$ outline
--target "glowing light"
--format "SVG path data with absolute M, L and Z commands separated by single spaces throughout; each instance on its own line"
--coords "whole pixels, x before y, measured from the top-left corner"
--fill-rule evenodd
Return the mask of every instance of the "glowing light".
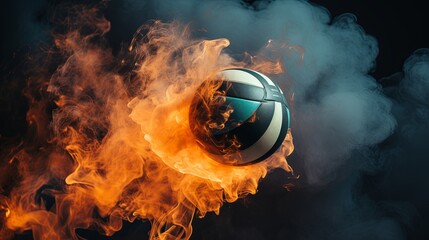
M 2 208 L 5 212 L 5 217 L 8 218 L 10 216 L 11 212 L 9 208 L 3 208 L 2 206 Z

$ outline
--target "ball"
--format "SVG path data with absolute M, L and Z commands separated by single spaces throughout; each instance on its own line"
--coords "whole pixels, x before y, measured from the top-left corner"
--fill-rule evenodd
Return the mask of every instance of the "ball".
M 280 87 L 263 74 L 256 71 L 244 68 L 230 68 L 222 71 L 213 78 L 203 82 L 196 92 L 190 106 L 189 117 L 189 126 L 198 144 L 211 158 L 223 164 L 236 165 L 246 165 L 259 162 L 271 156 L 281 145 L 285 138 L 290 125 L 290 114 L 287 102 Z

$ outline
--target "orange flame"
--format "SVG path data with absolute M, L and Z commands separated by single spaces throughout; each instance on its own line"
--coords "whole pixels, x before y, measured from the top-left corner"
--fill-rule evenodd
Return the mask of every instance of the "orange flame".
M 123 58 L 118 61 L 98 40 L 108 31 L 110 24 L 103 18 L 90 17 L 95 12 L 85 13 L 82 21 L 91 22 L 94 29 L 89 35 L 79 31 L 79 25 L 66 34 L 57 37 L 55 42 L 58 49 L 69 57 L 53 74 L 43 94 L 55 97 L 56 107 L 52 114 L 52 119 L 41 119 L 43 101 L 31 103 L 27 121 L 37 123 L 40 132 L 49 127 L 52 133 L 39 137 L 51 147 L 40 148 L 24 146 L 11 157 L 18 170 L 18 183 L 6 194 L 0 196 L 0 212 L 7 231 L 0 231 L 0 237 L 10 237 L 10 231 L 32 230 L 35 239 L 79 239 L 74 230 L 81 228 L 95 228 L 108 236 L 121 229 L 123 220 L 148 219 L 152 224 L 150 239 L 189 239 L 192 232 L 192 220 L 195 214 L 202 218 L 208 211 L 218 214 L 224 201 L 231 202 L 247 195 L 256 193 L 259 181 L 272 169 L 281 168 L 288 172 L 293 172 L 285 159 L 293 150 L 292 136 L 289 131 L 281 148 L 267 160 L 253 165 L 238 167 L 223 165 L 210 159 L 198 145 L 189 127 L 189 107 L 196 90 L 205 79 L 228 67 L 249 67 L 268 74 L 281 72 L 279 61 L 264 60 L 249 65 L 235 60 L 222 51 L 229 43 L 228 39 L 205 40 L 195 40 L 190 37 L 188 27 L 175 22 L 168 24 L 157 21 L 138 30 L 130 47 L 132 58 Z M 132 73 L 124 74 L 118 69 L 125 62 L 132 62 L 136 65 Z M 53 205 L 37 196 L 42 193 L 55 199 Z
M 218 76 L 212 76 L 213 79 L 209 78 L 195 91 L 195 96 L 190 105 L 189 114 L 189 123 L 190 129 L 197 138 L 197 142 L 199 146 L 206 150 L 212 145 L 217 147 L 214 150 L 220 149 L 224 156 L 225 160 L 230 160 L 231 164 L 238 161 L 236 154 L 241 144 L 235 136 L 224 136 L 218 139 L 212 135 L 212 130 L 223 130 L 228 122 L 232 125 L 238 125 L 241 123 L 235 122 L 231 122 L 229 118 L 234 110 L 230 105 L 225 106 L 226 98 L 226 91 L 231 85 L 227 83 L 226 90 L 221 90 L 219 89 L 222 84 Z M 205 142 L 209 143 L 209 145 L 203 144 Z

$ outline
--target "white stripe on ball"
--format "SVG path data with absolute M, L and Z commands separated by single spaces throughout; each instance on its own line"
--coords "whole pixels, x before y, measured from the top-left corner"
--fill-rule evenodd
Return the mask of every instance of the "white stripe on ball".
M 275 144 L 280 134 L 282 127 L 283 115 L 282 108 L 282 104 L 278 102 L 275 102 L 275 106 L 272 120 L 271 120 L 270 124 L 264 134 L 260 137 L 258 141 L 256 142 L 250 147 L 240 152 L 242 160 L 239 164 L 244 164 L 252 162 L 261 157 L 265 154 L 270 151 L 270 150 Z
M 225 70 L 220 73 L 224 80 L 225 79 L 226 79 L 231 82 L 246 84 L 258 87 L 263 88 L 263 86 L 261 82 L 251 74 L 241 70 L 235 69 L 228 69 L 226 70 Z

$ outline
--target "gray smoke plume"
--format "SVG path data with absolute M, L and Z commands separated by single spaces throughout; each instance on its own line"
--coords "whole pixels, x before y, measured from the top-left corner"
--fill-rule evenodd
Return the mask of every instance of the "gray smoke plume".
M 142 21 L 153 18 L 166 21 L 177 20 L 191 24 L 197 37 L 215 38 L 225 37 L 231 40 L 230 52 L 239 54 L 246 51 L 256 55 L 271 39 L 274 46 L 300 46 L 304 51 L 304 59 L 300 61 L 300 52 L 292 52 L 279 48 L 267 55 L 281 58 L 286 70 L 285 74 L 274 77 L 288 94 L 288 100 L 294 95 L 292 129 L 296 146 L 292 159 L 292 165 L 302 177 L 297 183 L 302 187 L 288 193 L 272 190 L 264 191 L 252 199 L 254 205 L 246 207 L 236 204 L 234 209 L 221 209 L 226 212 L 218 217 L 208 218 L 197 224 L 194 239 L 392 239 L 421 238 L 429 235 L 424 226 L 428 224 L 427 191 L 421 191 L 428 180 L 425 173 L 428 150 L 423 145 L 427 144 L 428 130 L 428 86 L 429 78 L 427 49 L 418 51 L 405 62 L 404 71 L 381 81 L 394 84 L 385 90 L 369 73 L 375 66 L 375 60 L 378 53 L 377 41 L 366 33 L 357 23 L 355 15 L 347 14 L 332 18 L 328 10 L 305 1 L 256 1 L 250 4 L 232 0 L 227 1 L 125 1 L 122 6 L 117 8 L 113 17 L 123 16 L 126 12 Z M 270 189 L 267 185 L 281 182 L 282 177 L 271 174 L 261 188 Z
M 111 42 L 129 42 L 136 29 L 142 24 L 152 19 L 167 21 L 177 20 L 185 24 L 189 23 L 196 38 L 228 38 L 232 45 L 226 50 L 233 56 L 241 57 L 244 52 L 280 59 L 284 65 L 285 73 L 273 78 L 285 91 L 292 106 L 292 131 L 295 143 L 295 150 L 291 160 L 291 165 L 301 177 L 297 182 L 298 187 L 289 192 L 277 189 L 277 184 L 285 179 L 277 173 L 268 176 L 262 184 L 264 191 L 251 198 L 249 205 L 236 203 L 233 208 L 222 207 L 220 216 L 210 216 L 196 222 L 193 239 L 411 239 L 428 237 L 429 213 L 428 170 L 429 104 L 429 49 L 419 49 L 405 62 L 403 71 L 379 81 L 392 85 L 384 88 L 368 73 L 374 68 L 378 50 L 377 41 L 366 33 L 357 23 L 354 15 L 346 14 L 333 18 L 327 9 L 300 0 L 256 1 L 252 3 L 236 0 L 191 0 L 187 1 L 167 0 L 125 0 L 110 2 L 106 10 L 107 18 L 112 21 Z M 43 36 L 45 24 L 32 28 L 32 36 Z M 32 26 L 34 19 L 25 18 L 22 22 Z M 35 3 L 34 14 L 42 6 Z
M 380 85 L 367 73 L 373 68 L 378 51 L 376 39 L 367 35 L 357 22 L 353 14 L 344 14 L 332 20 L 328 10 L 304 1 L 278 1 L 259 3 L 256 7 L 239 1 L 128 1 L 124 2 L 117 12 L 118 16 L 127 15 L 161 19 L 165 21 L 178 20 L 184 23 L 190 23 L 197 37 L 213 38 L 226 37 L 231 41 L 230 51 L 235 54 L 247 52 L 257 55 L 268 43 L 274 46 L 267 55 L 280 58 L 286 70 L 285 74 L 273 77 L 289 94 L 289 98 L 294 95 L 292 127 L 297 145 L 296 153 L 303 162 L 305 173 L 303 173 L 309 184 L 320 184 L 328 182 L 334 178 L 337 167 L 345 164 L 354 150 L 379 143 L 392 133 L 396 122 L 390 112 L 391 101 L 383 95 Z M 302 62 L 299 58 L 302 52 L 304 56 Z M 301 51 L 290 51 L 291 47 Z

